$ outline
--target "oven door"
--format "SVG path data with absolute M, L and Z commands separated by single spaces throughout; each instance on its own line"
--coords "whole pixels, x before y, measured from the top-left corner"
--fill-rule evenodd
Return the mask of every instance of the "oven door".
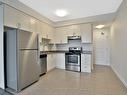
M 67 55 L 66 56 L 66 63 L 67 65 L 80 66 L 80 55 L 78 54 L 69 54 Z

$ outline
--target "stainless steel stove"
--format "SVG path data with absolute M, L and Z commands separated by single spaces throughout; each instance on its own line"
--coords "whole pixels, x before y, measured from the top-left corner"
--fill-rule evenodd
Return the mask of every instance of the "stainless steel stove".
M 81 72 L 81 56 L 82 48 L 80 47 L 70 47 L 69 50 L 69 52 L 65 54 L 65 58 L 66 62 L 65 60 L 66 63 L 65 64 L 66 70 L 74 71 Z

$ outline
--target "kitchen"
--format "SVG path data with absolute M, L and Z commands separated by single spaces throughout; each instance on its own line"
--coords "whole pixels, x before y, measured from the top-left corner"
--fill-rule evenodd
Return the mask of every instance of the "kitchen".
M 77 78 L 83 77 L 81 76 L 88 78 L 87 74 L 93 76 L 94 76 L 96 69 L 100 65 L 99 69 L 104 68 L 104 69 L 110 67 L 110 43 L 109 39 L 111 39 L 112 26 L 115 16 L 116 18 L 116 13 L 104 14 L 87 18 L 81 18 L 73 20 L 68 21 L 64 18 L 59 17 L 58 19 L 54 18 L 54 21 L 59 21 L 56 23 L 49 19 L 44 17 L 40 14 L 23 3 L 28 3 L 24 1 L 13 0 L 12 2 L 8 0 L 2 0 L 0 6 L 1 18 L 1 24 L 1 28 L 4 32 L 4 61 L 5 63 L 3 72 L 5 71 L 4 75 L 2 84 L 0 84 L 3 89 L 10 93 L 22 95 L 32 95 L 26 90 L 32 88 L 36 92 L 35 88 L 32 86 L 42 86 L 43 80 L 52 87 L 54 85 L 47 83 L 48 80 L 53 81 L 47 78 L 55 78 L 51 76 L 60 77 L 59 73 L 63 73 L 63 77 L 66 77 L 66 72 L 68 77 L 72 76 L 72 78 Z M 45 90 L 47 95 L 52 95 L 47 93 L 49 91 Z M 58 77 L 58 80 L 60 83 L 65 81 L 60 81 Z M 63 22 L 58 20 L 63 19 Z M 62 88 L 61 92 L 65 91 Z M 41 91 L 38 95 L 41 95 Z M 63 92 L 62 95 L 66 95 Z M 120 95 L 125 95 L 124 93 Z M 55 88 L 55 91 L 58 92 Z M 77 79 L 79 83 L 79 79 Z M 65 82 L 66 86 L 69 86 L 66 84 Z M 68 90 L 67 88 L 64 89 Z M 71 90 L 74 91 L 74 89 Z M 114 71 L 116 74 L 115 70 Z M 47 89 L 50 90 L 52 89 Z M 75 89 L 78 90 L 80 89 Z M 111 94 L 114 95 L 116 94 Z

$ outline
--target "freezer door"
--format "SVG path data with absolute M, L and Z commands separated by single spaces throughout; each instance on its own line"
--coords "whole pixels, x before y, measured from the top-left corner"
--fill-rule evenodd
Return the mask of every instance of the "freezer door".
M 37 62 L 38 62 L 38 60 L 37 51 L 35 50 L 21 50 L 23 51 L 19 51 L 19 85 L 18 85 L 20 90 L 30 85 L 35 82 L 39 79 L 39 66 Z
M 17 34 L 19 35 L 17 37 L 18 41 L 19 49 L 38 49 L 38 37 L 37 33 L 24 31 L 20 30 L 18 30 Z

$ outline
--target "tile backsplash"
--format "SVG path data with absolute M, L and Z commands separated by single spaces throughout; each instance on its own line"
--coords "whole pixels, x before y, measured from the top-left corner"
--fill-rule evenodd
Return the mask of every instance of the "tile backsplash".
M 81 43 L 81 40 L 70 40 L 69 39 L 68 44 L 62 44 L 56 45 L 56 49 L 59 50 L 68 50 L 70 46 L 71 47 L 83 47 L 81 48 L 85 51 L 92 51 L 92 44 L 87 44 Z
M 61 44 L 53 45 L 49 44 L 49 40 L 45 39 L 44 40 L 43 38 L 42 43 L 40 46 L 40 50 L 43 51 L 57 50 L 69 50 L 69 47 L 82 47 L 83 51 L 92 51 L 93 47 L 92 49 L 92 44 L 87 44 L 81 43 L 81 40 L 69 40 L 67 44 Z

